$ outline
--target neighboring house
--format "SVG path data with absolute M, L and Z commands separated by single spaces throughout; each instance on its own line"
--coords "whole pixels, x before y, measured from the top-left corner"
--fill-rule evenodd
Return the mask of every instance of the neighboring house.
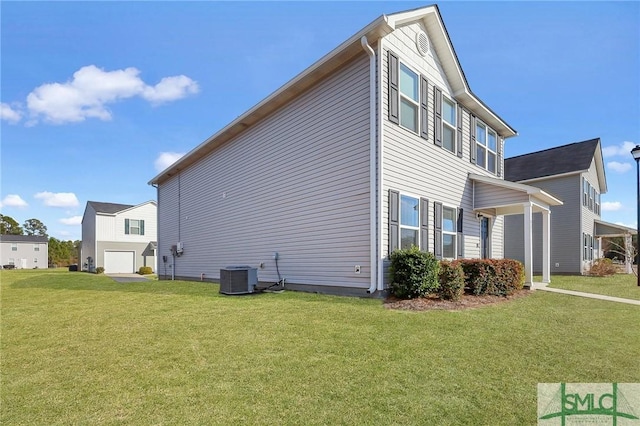
M 155 253 L 157 234 L 157 205 L 155 201 L 149 201 L 136 205 L 129 205 L 89 201 L 86 206 L 82 222 L 82 233 L 81 262 L 83 269 L 94 272 L 96 267 L 104 267 L 106 273 L 136 273 L 141 266 L 150 266 L 155 272 L 157 264 Z
M 48 238 L 44 236 L 16 235 L 0 235 L 0 265 L 14 265 L 15 268 L 22 269 L 48 268 Z
M 415 245 L 442 258 L 503 258 L 503 223 L 505 214 L 544 212 L 561 201 L 539 189 L 502 180 L 504 139 L 515 136 L 517 132 L 478 98 L 469 87 L 436 5 L 379 17 L 246 113 L 200 144 L 149 182 L 158 190 L 158 242 L 160 278 L 219 279 L 221 269 L 235 264 L 258 267 L 258 280 L 265 283 L 286 279 L 287 287 L 299 290 L 361 295 L 386 289 L 388 258 L 390 251 Z M 528 285 L 532 282 L 531 263 L 526 265 Z
M 627 242 L 636 231 L 627 227 L 601 221 L 601 194 L 608 192 L 600 139 L 592 139 L 505 159 L 505 179 L 537 187 L 562 199 L 565 204 L 551 207 L 551 215 L 553 222 L 551 228 L 551 273 L 580 274 L 587 272 L 593 260 L 601 257 L 602 238 L 617 236 L 627 236 Z M 524 261 L 522 246 L 524 235 L 522 216 L 509 216 L 505 222 L 505 256 Z M 542 270 L 542 261 L 539 250 L 535 250 L 541 243 L 541 217 L 534 217 L 533 233 L 534 237 L 534 248 L 533 267 L 536 272 Z

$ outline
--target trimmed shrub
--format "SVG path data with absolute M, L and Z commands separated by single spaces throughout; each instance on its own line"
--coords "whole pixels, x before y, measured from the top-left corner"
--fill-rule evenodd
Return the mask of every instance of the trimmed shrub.
M 96 274 L 100 274 L 104 273 L 105 270 L 104 267 L 96 267 L 95 272 Z
M 391 294 L 398 298 L 409 299 L 424 296 L 437 290 L 439 286 L 438 278 L 439 266 L 439 262 L 432 253 L 422 252 L 415 246 L 408 249 L 394 251 L 390 256 L 391 263 L 390 268 L 390 290 Z
M 153 273 L 152 268 L 149 266 L 141 266 L 139 269 L 138 274 L 143 275 L 148 275 Z
M 603 276 L 614 275 L 616 272 L 616 268 L 611 259 L 605 258 L 601 258 L 593 261 L 589 271 L 589 275 L 603 277 Z
M 459 301 L 464 292 L 465 281 L 464 280 L 464 272 L 461 265 L 457 262 L 440 261 L 439 269 L 439 286 L 437 293 L 441 299 L 446 300 Z
M 466 291 L 475 295 L 492 295 L 507 296 L 518 290 L 522 289 L 524 284 L 524 267 L 519 261 L 508 259 L 464 259 L 459 261 L 464 271 Z

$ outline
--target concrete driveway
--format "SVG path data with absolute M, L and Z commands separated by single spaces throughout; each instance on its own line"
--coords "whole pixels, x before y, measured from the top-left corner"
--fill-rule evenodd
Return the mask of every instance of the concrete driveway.
M 133 273 L 127 274 L 122 273 L 120 274 L 105 274 L 115 281 L 120 283 L 139 282 L 144 282 L 149 280 L 147 278 L 141 275 Z

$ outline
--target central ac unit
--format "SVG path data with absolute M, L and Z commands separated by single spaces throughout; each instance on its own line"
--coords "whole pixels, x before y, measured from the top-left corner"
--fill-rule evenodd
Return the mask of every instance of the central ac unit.
M 253 268 L 248 266 L 229 266 L 220 270 L 220 293 L 230 295 L 237 295 L 254 293 L 258 282 L 257 277 L 257 268 Z

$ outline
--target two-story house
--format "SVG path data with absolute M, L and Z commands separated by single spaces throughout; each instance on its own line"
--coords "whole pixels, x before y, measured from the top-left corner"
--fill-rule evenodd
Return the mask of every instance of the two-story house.
M 551 269 L 553 273 L 566 274 L 587 274 L 593 260 L 601 257 L 602 238 L 624 235 L 626 244 L 630 244 L 630 236 L 637 231 L 627 227 L 606 222 L 601 219 L 601 195 L 607 192 L 607 184 L 600 139 L 596 138 L 505 159 L 505 179 L 540 188 L 562 199 L 564 204 L 551 207 L 552 226 L 551 231 Z M 515 215 L 505 219 L 505 256 L 523 261 L 523 216 Z M 533 265 L 535 273 L 542 270 L 542 259 L 539 255 L 540 251 L 535 249 L 541 245 L 541 217 L 534 217 L 533 225 L 534 233 L 534 251 Z M 627 269 L 630 273 L 631 258 L 627 258 Z
M 46 236 L 24 235 L 0 235 L 0 265 L 7 265 L 12 266 L 17 269 L 37 269 L 48 268 L 48 239 Z
M 540 212 L 548 219 L 549 207 L 562 202 L 539 188 L 503 180 L 503 152 L 505 139 L 515 136 L 517 132 L 470 90 L 436 5 L 379 17 L 237 119 L 210 137 L 150 181 L 158 190 L 158 250 L 164 264 L 159 266 L 160 278 L 219 279 L 221 269 L 231 265 L 257 266 L 259 281 L 267 283 L 284 279 L 288 288 L 310 291 L 363 295 L 386 289 L 388 254 L 395 249 L 416 246 L 441 258 L 503 258 L 504 215 Z M 527 284 L 533 280 L 530 260 L 526 262 Z M 533 246 L 530 238 L 524 245 L 530 255 Z M 542 256 L 548 256 L 548 243 Z M 548 267 L 543 279 L 549 280 Z
M 157 264 L 156 254 L 157 228 L 157 202 L 149 201 L 136 205 L 131 205 L 88 201 L 83 215 L 82 226 L 82 242 L 80 259 L 84 269 L 94 272 L 96 267 L 104 267 L 106 273 L 134 273 L 142 266 L 150 266 L 155 272 Z

